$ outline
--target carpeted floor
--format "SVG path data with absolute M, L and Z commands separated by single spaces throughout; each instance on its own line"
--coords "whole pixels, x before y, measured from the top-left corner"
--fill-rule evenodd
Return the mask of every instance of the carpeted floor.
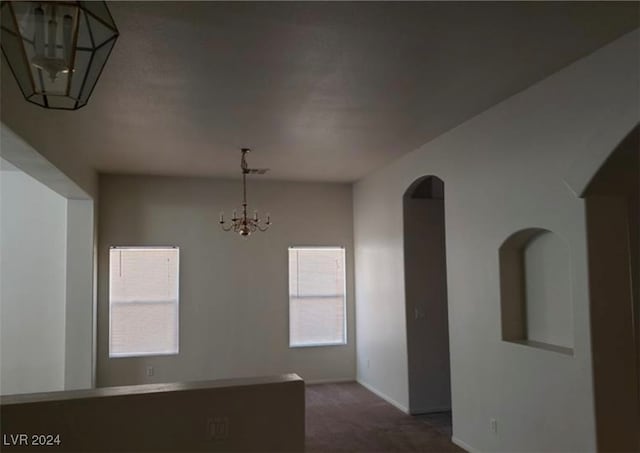
M 306 389 L 306 452 L 461 452 L 465 451 L 450 442 L 451 430 L 451 419 L 449 413 L 432 414 L 417 416 L 409 416 L 378 397 L 357 383 L 310 385 Z

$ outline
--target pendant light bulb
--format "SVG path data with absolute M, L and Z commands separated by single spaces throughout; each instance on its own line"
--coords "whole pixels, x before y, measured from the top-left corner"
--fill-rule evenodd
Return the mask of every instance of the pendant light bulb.
M 57 21 L 53 18 L 48 21 L 48 30 L 47 53 L 47 58 L 55 58 L 56 45 L 57 25 Z
M 35 51 L 36 57 L 44 58 L 44 38 L 45 32 L 44 15 L 44 11 L 41 6 L 38 6 L 34 12 L 35 21 L 34 40 Z
M 0 15 L 2 19 L 2 38 L 0 42 L 5 59 L 26 101 L 47 109 L 76 110 L 87 104 L 119 34 L 105 1 L 53 1 L 45 0 L 23 1 L 1 0 L 0 5 Z
M 73 19 L 71 15 L 65 14 L 63 18 L 63 46 L 64 56 L 65 62 L 67 66 L 67 73 L 71 66 L 72 44 L 72 27 Z

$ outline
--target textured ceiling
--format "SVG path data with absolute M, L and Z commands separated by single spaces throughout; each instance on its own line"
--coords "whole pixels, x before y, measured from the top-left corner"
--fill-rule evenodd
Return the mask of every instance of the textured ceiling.
M 121 34 L 87 107 L 75 112 L 48 111 L 26 103 L 3 63 L 1 120 L 20 133 L 94 166 L 101 172 L 238 177 L 239 147 L 252 147 L 249 164 L 272 169 L 266 177 L 291 180 L 352 181 L 424 143 L 638 26 L 638 3 L 509 3 L 395 2 L 389 3 L 109 2 L 110 7 Z

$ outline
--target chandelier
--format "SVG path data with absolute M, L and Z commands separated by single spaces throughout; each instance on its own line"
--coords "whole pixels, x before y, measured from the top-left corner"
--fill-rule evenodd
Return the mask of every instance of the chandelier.
M 229 222 L 225 221 L 223 212 L 220 213 L 220 218 L 219 222 L 223 231 L 233 231 L 245 237 L 256 231 L 266 231 L 271 224 L 269 213 L 267 213 L 264 223 L 259 217 L 256 209 L 252 218 L 247 215 L 247 201 L 246 178 L 247 174 L 265 174 L 269 169 L 255 169 L 249 168 L 246 159 L 246 154 L 251 150 L 248 148 L 241 148 L 241 161 L 242 179 L 243 193 L 242 212 L 239 218 L 235 209 L 233 212 L 233 216 Z
M 69 110 L 75 110 L 86 105 L 119 34 L 105 1 L 2 1 L 0 8 L 1 20 L 1 47 L 10 68 L 26 100 L 45 108 Z

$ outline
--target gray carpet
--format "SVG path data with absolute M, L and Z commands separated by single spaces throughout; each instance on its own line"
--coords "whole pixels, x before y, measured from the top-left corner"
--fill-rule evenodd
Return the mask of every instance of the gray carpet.
M 461 452 L 465 451 L 450 442 L 451 430 L 451 413 L 445 413 L 411 416 L 404 413 L 356 383 L 310 385 L 306 389 L 306 452 Z

